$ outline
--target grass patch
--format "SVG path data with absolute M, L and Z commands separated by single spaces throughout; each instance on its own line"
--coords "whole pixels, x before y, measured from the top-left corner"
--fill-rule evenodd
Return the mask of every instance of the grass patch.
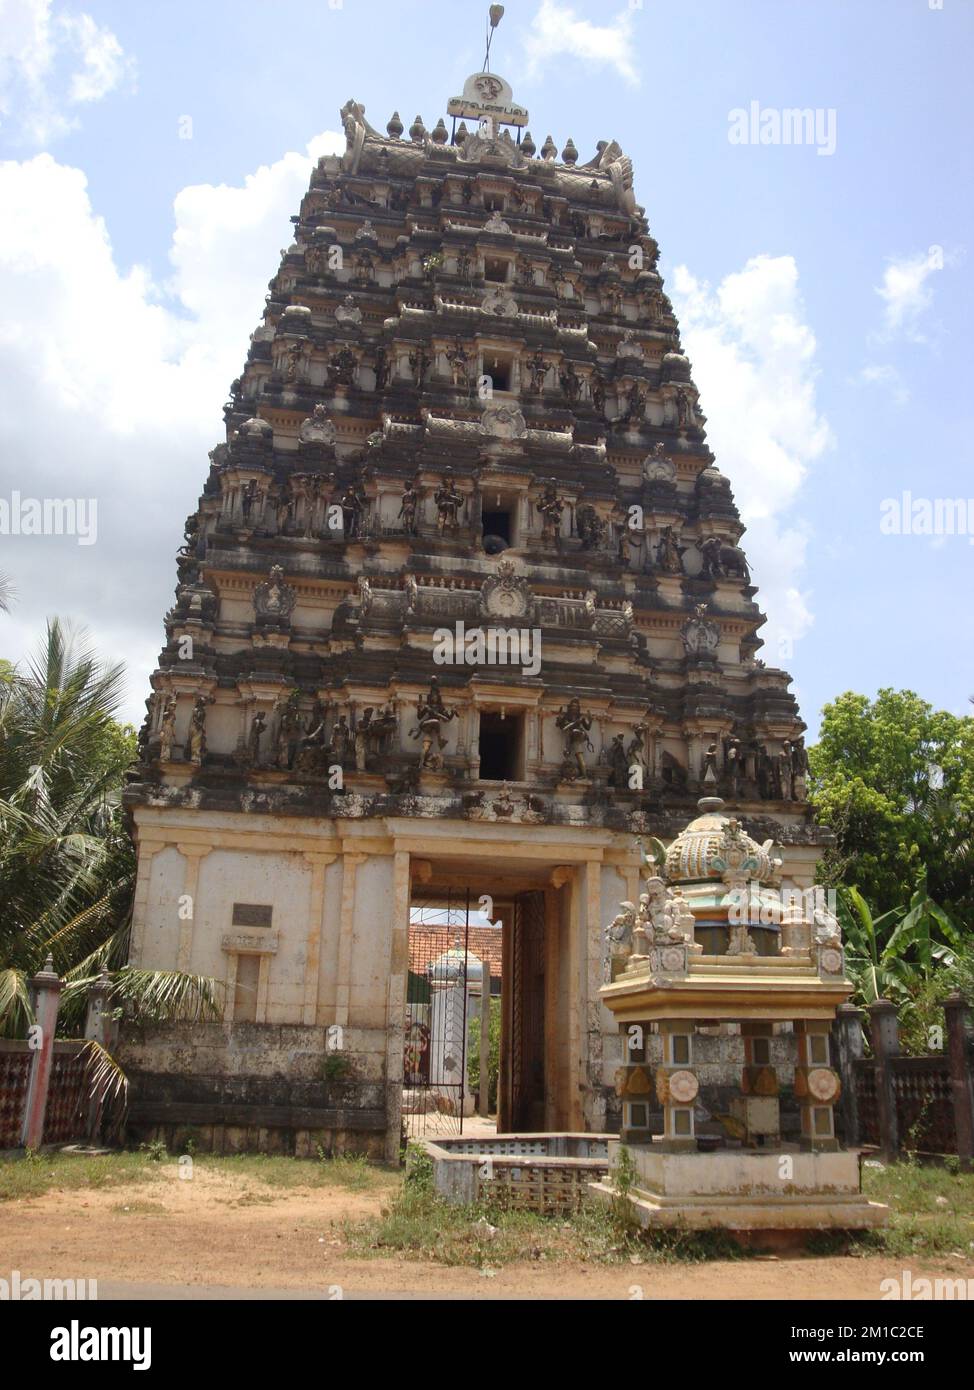
M 476 1267 L 485 1272 L 517 1261 L 623 1263 L 641 1264 L 745 1257 L 745 1252 L 721 1233 L 669 1232 L 647 1235 L 635 1223 L 626 1204 L 587 1203 L 571 1216 L 546 1216 L 531 1212 L 507 1209 L 489 1197 L 470 1205 L 450 1203 L 435 1194 L 431 1162 L 424 1149 L 410 1147 L 406 1173 L 399 1192 L 377 1218 L 343 1222 L 342 1232 L 351 1254 L 380 1257 L 393 1253 L 420 1260 L 434 1260 L 444 1265 Z
M 164 1204 L 146 1199 L 134 1199 L 126 1203 L 115 1203 L 111 1209 L 115 1214 L 124 1215 L 164 1215 L 168 1212 Z
M 56 1151 L 0 1158 L 0 1201 L 40 1196 L 49 1191 L 97 1190 L 127 1184 L 157 1181 L 172 1178 L 177 1155 L 168 1155 L 154 1145 L 95 1157 L 76 1156 Z M 192 1159 L 196 1171 L 218 1175 L 282 1192 L 290 1189 L 336 1187 L 363 1192 L 393 1187 L 399 1180 L 399 1170 L 372 1164 L 362 1156 L 310 1159 L 254 1154 L 223 1156 L 195 1154 Z M 273 1193 L 266 1195 L 251 1191 L 244 1194 L 249 1201 L 273 1201 Z
M 928 1256 L 962 1255 L 969 1260 L 974 1259 L 974 1174 L 960 1172 L 957 1163 L 948 1161 L 944 1166 L 921 1164 L 915 1161 L 902 1161 L 884 1168 L 863 1167 L 863 1189 L 871 1199 L 889 1204 L 891 1211 L 888 1228 L 858 1237 L 850 1247 L 858 1253 L 886 1253 L 898 1256 Z
M 160 1165 L 149 1161 L 143 1153 L 129 1152 L 90 1157 L 66 1155 L 60 1152 L 52 1152 L 0 1158 L 0 1201 L 38 1197 L 51 1190 L 72 1191 L 87 1189 L 102 1189 L 134 1182 L 151 1182 L 159 1179 L 162 1171 Z

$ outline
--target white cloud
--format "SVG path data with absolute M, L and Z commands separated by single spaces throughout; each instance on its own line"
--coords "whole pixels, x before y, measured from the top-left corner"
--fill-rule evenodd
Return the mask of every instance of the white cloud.
M 685 266 L 676 267 L 671 293 L 708 421 L 708 436 L 719 466 L 730 478 L 747 531 L 743 544 L 754 559 L 755 582 L 760 586 L 759 600 L 770 621 L 761 631 L 766 644 L 763 655 L 769 664 L 789 665 L 790 647 L 812 624 L 809 596 L 799 585 L 810 533 L 798 509 L 801 487 L 809 466 L 832 444 L 832 432 L 816 406 L 816 339 L 805 319 L 794 258 L 759 255 L 749 260 L 741 271 L 729 275 L 715 288 L 696 279 Z
M 0 120 L 20 138 L 41 146 L 74 129 L 78 123 L 70 108 L 102 99 L 110 93 L 134 83 L 135 60 L 126 54 L 114 33 L 83 13 L 76 15 L 52 12 L 52 0 L 3 0 L 0 30 Z
M 221 408 L 230 380 L 239 374 L 281 246 L 290 241 L 290 215 L 297 209 L 319 154 L 345 150 L 344 135 L 324 134 L 304 154 L 290 153 L 250 175 L 242 187 L 201 185 L 184 189 L 175 199 L 171 281 L 161 286 L 144 267 L 118 267 L 108 229 L 91 205 L 84 173 L 43 154 L 24 162 L 0 162 L 0 303 L 0 497 L 17 490 L 25 497 L 96 498 L 98 505 L 98 543 L 81 547 L 70 537 L 3 537 L 2 568 L 13 580 L 19 593 L 11 617 L 0 617 L 0 654 L 16 660 L 35 644 L 48 613 L 80 619 L 89 626 L 103 657 L 129 665 L 128 718 L 138 719 L 163 637 L 162 620 L 175 584 L 175 551 L 207 474 L 207 451 L 223 437 Z
M 869 363 L 862 367 L 856 377 L 852 378 L 852 382 L 884 388 L 889 392 L 896 406 L 905 405 L 910 397 L 910 390 L 903 382 L 900 372 L 893 365 Z
M 625 8 L 610 23 L 600 25 L 578 18 L 572 8 L 555 0 L 542 0 L 524 39 L 528 78 L 539 77 L 552 61 L 568 56 L 599 67 L 611 68 L 628 83 L 636 86 L 640 79 L 634 60 L 634 44 L 632 36 L 633 11 Z
M 61 17 L 59 27 L 66 40 L 77 49 L 82 63 L 82 68 L 72 76 L 68 97 L 72 102 L 79 103 L 98 101 L 134 76 L 134 60 L 127 56 L 116 36 L 109 30 L 100 28 L 88 14 Z
M 882 284 L 875 289 L 884 303 L 884 330 L 887 337 L 901 335 L 918 342 L 925 342 L 925 335 L 920 331 L 919 322 L 933 302 L 933 288 L 928 282 L 931 275 L 944 269 L 945 260 L 942 247 L 933 246 L 926 251 L 904 256 L 890 258 L 884 272 Z

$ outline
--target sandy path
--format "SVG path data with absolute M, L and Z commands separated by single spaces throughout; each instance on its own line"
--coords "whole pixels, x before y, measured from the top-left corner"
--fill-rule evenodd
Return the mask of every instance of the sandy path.
M 682 1299 L 877 1299 L 882 1278 L 900 1275 L 904 1262 L 888 1257 L 766 1257 L 742 1262 L 625 1266 L 538 1261 L 500 1267 L 487 1278 L 477 1270 L 395 1258 L 350 1259 L 339 1231 L 340 1221 L 376 1213 L 395 1191 L 396 1179 L 377 1189 L 355 1191 L 339 1187 L 275 1189 L 199 1168 L 193 1181 L 180 1181 L 167 1166 L 156 1181 L 106 1189 L 48 1193 L 40 1197 L 7 1202 L 0 1206 L 0 1273 L 19 1268 L 23 1276 L 93 1278 L 108 1284 L 203 1285 L 312 1291 L 337 1286 L 350 1294 L 401 1291 L 481 1297 L 598 1297 Z M 974 1278 L 974 1262 L 952 1260 L 941 1263 L 910 1261 L 913 1274 Z

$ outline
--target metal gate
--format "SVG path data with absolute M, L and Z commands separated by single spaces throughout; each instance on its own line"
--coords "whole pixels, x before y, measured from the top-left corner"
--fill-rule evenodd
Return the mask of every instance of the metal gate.
M 463 1107 L 471 1091 L 467 1079 L 467 1040 L 469 1007 L 468 970 L 470 935 L 470 890 L 413 899 L 410 911 L 408 977 L 407 981 L 403 1071 L 403 1119 L 408 1137 L 463 1134 Z

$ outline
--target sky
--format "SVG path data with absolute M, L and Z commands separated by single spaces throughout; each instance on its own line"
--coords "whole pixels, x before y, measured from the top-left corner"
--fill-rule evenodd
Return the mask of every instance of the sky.
M 512 0 L 494 37 L 490 67 L 510 81 L 537 143 L 573 138 L 584 163 L 601 139 L 616 139 L 634 162 L 636 200 L 645 207 L 708 421 L 708 437 L 749 528 L 743 540 L 766 615 L 764 660 L 788 670 L 813 736 L 824 704 L 846 689 L 912 688 L 936 707 L 967 714 L 974 691 L 974 480 L 971 475 L 972 170 L 974 7 L 969 0 L 574 0 Z M 206 476 L 209 450 L 223 438 L 222 410 L 317 156 L 345 150 L 337 112 L 353 96 L 380 130 L 396 108 L 407 126 L 418 112 L 430 129 L 483 58 L 487 5 L 441 0 L 410 7 L 396 0 L 166 0 L 108 0 L 75 6 L 58 0 L 0 0 L 0 567 L 16 588 L 11 613 L 0 616 L 0 657 L 24 660 L 54 613 L 85 627 L 103 658 L 127 663 L 126 718 L 139 723 L 175 585 L 175 553 Z M 9 535 L 14 497 L 79 501 L 77 535 Z

